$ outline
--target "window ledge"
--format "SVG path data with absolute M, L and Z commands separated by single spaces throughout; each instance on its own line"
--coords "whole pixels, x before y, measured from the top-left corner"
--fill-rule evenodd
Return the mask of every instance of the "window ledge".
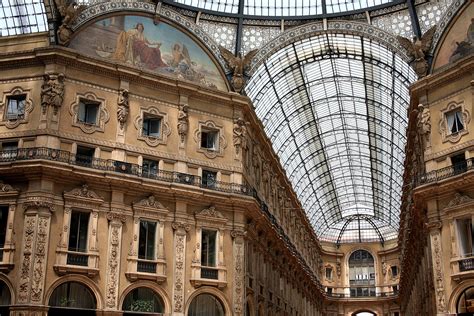
M 138 280 L 148 280 L 155 281 L 158 283 L 162 283 L 167 280 L 167 276 L 163 274 L 150 273 L 142 272 L 126 272 L 125 274 L 127 278 L 130 282 L 134 282 Z
M 97 268 L 93 268 L 85 266 L 68 265 L 64 265 L 56 264 L 53 267 L 55 271 L 58 275 L 64 275 L 70 273 L 86 274 L 89 277 L 93 277 L 99 274 L 99 269 Z
M 212 268 L 212 269 L 217 271 L 217 279 L 211 278 L 201 278 L 201 268 L 209 268 L 205 267 L 196 264 L 192 264 L 192 275 L 190 281 L 192 285 L 196 288 L 204 285 L 215 286 L 221 289 L 227 287 L 227 270 L 224 266 Z
M 189 280 L 191 283 L 195 288 L 206 285 L 211 286 L 215 286 L 221 289 L 226 287 L 227 285 L 227 281 L 223 280 L 223 281 L 211 279 L 208 279 L 197 278 Z
M 14 268 L 14 264 L 12 263 L 0 262 L 0 272 L 8 273 L 8 272 Z

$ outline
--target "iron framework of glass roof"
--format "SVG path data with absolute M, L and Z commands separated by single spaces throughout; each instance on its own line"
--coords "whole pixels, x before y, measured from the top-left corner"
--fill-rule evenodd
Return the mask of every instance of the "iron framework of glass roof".
M 2 0 L 0 3 L 0 36 L 7 36 L 24 34 L 29 33 L 43 32 L 48 30 L 47 20 L 43 1 L 39 0 L 27 0 L 23 1 L 11 0 Z
M 262 121 L 266 132 L 316 232 L 322 240 L 333 242 L 356 242 L 381 241 L 396 238 L 398 229 L 407 120 L 406 110 L 409 100 L 408 85 L 416 79 L 414 72 L 400 57 L 372 40 L 358 36 L 342 34 L 322 34 L 308 39 L 298 41 L 278 51 L 259 67 L 249 81 L 245 91 L 253 101 L 257 114 Z

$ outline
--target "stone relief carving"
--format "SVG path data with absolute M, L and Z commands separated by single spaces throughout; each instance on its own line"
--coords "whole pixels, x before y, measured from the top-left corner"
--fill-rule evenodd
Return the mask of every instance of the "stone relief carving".
M 129 91 L 126 89 L 120 89 L 119 92 L 117 103 L 117 119 L 119 123 L 120 127 L 120 129 L 124 129 L 124 127 L 127 121 L 129 113 Z
M 1 179 L 0 182 L 0 193 L 5 192 L 12 192 L 12 191 L 16 192 L 18 190 L 15 190 L 11 185 L 4 183 Z
M 60 14 L 62 23 L 59 27 L 57 32 L 59 44 L 63 45 L 67 45 L 69 42 L 73 33 L 72 27 L 76 21 L 81 12 L 85 10 L 88 7 L 85 5 L 78 5 L 75 1 L 61 0 L 55 0 L 54 2 Z
M 190 225 L 188 224 L 177 222 L 173 222 L 172 226 L 175 231 L 175 263 L 173 297 L 173 311 L 177 313 L 184 313 L 184 289 L 185 267 L 185 254 L 186 232 L 190 230 Z
M 241 150 L 243 150 L 247 149 L 247 127 L 250 123 L 245 121 L 240 117 L 236 119 L 235 118 L 233 129 L 233 144 L 235 148 L 236 152 L 236 154 L 239 154 Z
M 440 228 L 436 227 L 431 227 L 431 240 L 433 252 L 432 254 L 433 258 L 433 263 L 435 283 L 435 290 L 437 305 L 437 309 L 438 313 L 442 313 L 446 312 L 445 294 L 444 283 L 444 279 L 442 265 L 442 255 L 440 237 Z
M 233 239 L 234 250 L 234 265 L 235 269 L 234 274 L 234 315 L 243 315 L 244 297 L 244 240 L 245 232 L 241 231 L 234 230 L 230 232 Z
M 150 146 L 155 147 L 161 144 L 166 144 L 168 136 L 171 134 L 171 130 L 169 126 L 168 119 L 168 114 L 160 111 L 157 107 L 151 106 L 146 108 L 140 108 L 140 112 L 138 116 L 134 119 L 134 125 L 138 132 L 138 139 L 143 141 Z M 143 132 L 143 123 L 144 119 L 147 115 L 162 119 L 161 120 L 160 133 L 159 137 L 144 135 Z
M 64 74 L 60 73 L 58 74 L 46 74 L 43 76 L 44 82 L 41 88 L 41 102 L 42 110 L 43 114 L 46 114 L 47 108 L 52 106 L 54 110 L 54 115 L 56 115 L 60 107 L 62 106 L 64 97 Z
M 33 272 L 31 290 L 31 301 L 42 302 L 42 297 L 44 284 L 46 263 L 46 253 L 48 246 L 49 225 L 50 219 L 45 217 L 39 217 L 38 222 L 38 231 L 36 236 L 35 251 L 35 257 L 33 267 Z
M 21 262 L 19 286 L 18 287 L 18 302 L 22 303 L 26 303 L 29 297 L 30 291 L 31 262 L 33 254 L 33 244 L 36 222 L 36 216 L 25 216 L 24 233 L 23 241 L 24 247 Z
M 221 219 L 225 219 L 225 217 L 219 211 L 215 209 L 215 206 L 211 205 L 210 207 L 197 212 L 196 211 L 196 215 Z
M 427 54 L 429 53 L 430 49 L 436 29 L 436 25 L 425 32 L 421 38 L 415 37 L 412 42 L 408 39 L 397 35 L 397 39 L 401 46 L 405 48 L 409 56 L 413 58 L 412 65 L 419 78 L 426 76 L 428 71 L 429 67 L 427 59 Z
M 422 146 L 423 144 L 424 149 L 431 147 L 430 138 L 431 140 L 430 132 L 431 134 L 431 116 L 430 111 L 428 107 L 421 104 L 419 104 L 418 107 L 417 126 L 419 135 L 423 142 Z
M 117 304 L 118 294 L 118 288 L 120 264 L 120 253 L 122 225 L 125 221 L 125 215 L 112 212 L 107 213 L 107 219 L 110 221 L 109 226 L 109 255 L 107 263 L 107 271 L 106 294 L 106 306 L 109 308 L 115 308 Z
M 90 187 L 86 184 L 83 184 L 81 188 L 76 188 L 68 192 L 63 193 L 66 195 L 68 195 L 78 197 L 93 199 L 98 199 L 103 200 L 103 198 L 93 191 L 88 188 Z
M 33 103 L 30 97 L 29 90 L 25 90 L 20 87 L 15 87 L 9 92 L 4 93 L 3 97 L 3 101 L 0 101 L 0 107 L 3 111 L 0 111 L 0 115 L 1 119 L 0 124 L 10 129 L 13 129 L 17 127 L 21 124 L 28 123 L 30 114 L 33 109 Z M 24 104 L 23 114 L 19 113 L 10 117 L 7 115 L 7 111 L 5 108 L 8 104 L 8 97 L 15 97 L 21 95 L 26 95 L 25 106 Z
M 456 192 L 453 199 L 449 201 L 449 202 L 446 207 L 447 208 L 453 207 L 456 206 L 474 201 L 472 198 L 459 192 Z
M 180 137 L 181 143 L 184 143 L 186 135 L 188 134 L 189 126 L 189 116 L 188 112 L 189 108 L 187 104 L 183 104 L 179 106 L 178 119 L 177 130 L 178 128 L 178 133 Z
M 240 93 L 245 85 L 246 81 L 244 73 L 250 65 L 251 61 L 255 56 L 258 50 L 252 50 L 242 57 L 240 53 L 236 56 L 224 47 L 220 46 L 219 48 L 221 55 L 232 72 L 231 84 L 235 92 Z
M 150 195 L 149 197 L 138 202 L 134 203 L 134 205 L 138 206 L 142 206 L 155 208 L 160 209 L 165 209 L 164 205 L 158 201 L 157 201 L 155 196 L 154 195 Z

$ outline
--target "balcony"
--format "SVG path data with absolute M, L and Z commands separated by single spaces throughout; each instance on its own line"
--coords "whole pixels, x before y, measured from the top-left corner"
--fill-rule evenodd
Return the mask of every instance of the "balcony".
M 394 299 L 398 297 L 398 291 L 387 291 L 388 287 L 377 287 L 340 287 L 328 288 L 328 291 L 326 291 L 326 296 L 330 299 L 369 300 L 390 299 Z
M 215 286 L 219 288 L 223 288 L 227 286 L 227 271 L 225 267 L 215 267 L 201 266 L 200 263 L 194 262 L 191 265 L 191 283 L 195 288 L 199 287 L 203 285 Z
M 458 282 L 466 279 L 470 279 L 474 278 L 474 255 L 470 255 L 466 257 L 460 257 L 451 259 L 451 266 L 452 276 L 451 274 L 452 279 Z
M 166 279 L 166 261 L 162 258 L 154 260 L 140 259 L 136 257 L 131 257 L 127 258 L 128 264 L 127 272 L 124 273 L 129 281 L 134 282 L 138 280 L 150 280 L 159 283 L 163 283 Z
M 63 275 L 73 273 L 85 274 L 90 277 L 96 276 L 99 272 L 98 265 L 98 261 L 99 255 L 97 253 L 70 251 L 63 248 L 58 248 L 57 252 L 56 263 L 53 267 L 58 275 Z
M 474 169 L 474 163 L 473 165 L 474 158 L 470 158 L 463 161 L 450 166 L 419 175 L 416 180 L 416 186 L 418 186 L 426 184 L 440 181 L 466 172 Z
M 251 196 L 255 195 L 253 189 L 247 185 L 215 181 L 212 186 L 202 186 L 201 177 L 184 173 L 160 170 L 152 173 L 148 172 L 142 170 L 142 166 L 136 164 L 113 160 L 96 158 L 89 156 L 77 155 L 67 151 L 43 147 L 37 147 L 35 148 L 22 148 L 15 150 L 0 151 L 0 163 L 30 160 L 43 160 L 54 161 L 93 169 L 125 174 L 172 183 L 178 183 L 197 187 L 201 187 L 215 191 Z

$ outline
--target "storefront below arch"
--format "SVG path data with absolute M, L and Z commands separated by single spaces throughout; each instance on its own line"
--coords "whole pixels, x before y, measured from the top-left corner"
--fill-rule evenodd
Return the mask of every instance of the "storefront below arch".
M 50 316 L 60 315 L 77 316 L 81 316 L 96 315 L 97 303 L 97 299 L 91 290 L 85 285 L 81 283 L 72 281 L 73 282 L 66 282 L 61 284 L 55 288 L 49 300 L 49 304 L 50 306 L 48 314 Z

